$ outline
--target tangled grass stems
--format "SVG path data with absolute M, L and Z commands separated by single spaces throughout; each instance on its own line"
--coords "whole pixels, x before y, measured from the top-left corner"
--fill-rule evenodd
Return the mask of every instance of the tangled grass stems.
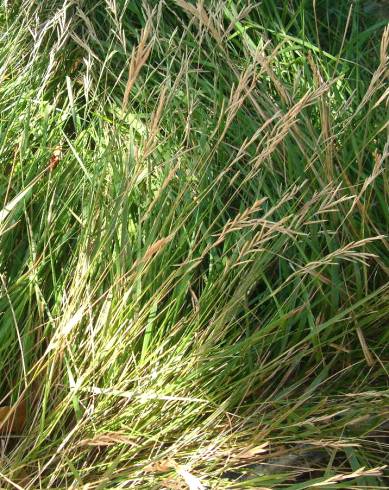
M 34 2 L 23 0 L 0 6 L 0 122 L 1 195 L 0 228 L 0 359 L 3 376 L 0 386 L 2 405 L 13 407 L 2 426 L 1 488 L 202 488 L 231 488 L 228 471 L 241 478 L 236 485 L 252 488 L 383 488 L 387 449 L 387 418 L 388 274 L 387 113 L 388 28 L 358 2 L 353 8 L 327 0 L 253 3 L 224 1 L 194 2 L 63 1 Z M 26 410 L 23 433 L 13 434 L 9 421 L 23 404 Z M 302 463 L 293 454 L 316 455 Z

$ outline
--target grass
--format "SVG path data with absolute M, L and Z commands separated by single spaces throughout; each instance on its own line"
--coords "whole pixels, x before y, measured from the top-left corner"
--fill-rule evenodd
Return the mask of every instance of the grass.
M 388 156 L 387 87 L 389 32 L 385 20 L 360 2 L 303 1 L 253 3 L 240 1 L 176 2 L 18 0 L 0 6 L 0 159 L 1 163 L 0 260 L 1 273 L 0 326 L 1 405 L 12 407 L 8 419 L 25 405 L 26 419 L 22 434 L 2 429 L 1 488 L 49 489 L 162 488 L 233 488 L 225 473 L 268 461 L 303 448 L 324 448 L 320 464 L 259 473 L 234 484 L 240 488 L 387 488 L 383 469 L 389 448 L 383 424 L 388 420 L 388 176 L 384 166 Z

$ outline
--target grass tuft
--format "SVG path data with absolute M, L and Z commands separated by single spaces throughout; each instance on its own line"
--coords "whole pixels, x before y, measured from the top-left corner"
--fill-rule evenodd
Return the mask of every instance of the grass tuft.
M 0 197 L 0 365 L 3 375 L 0 385 L 1 488 L 35 489 L 176 488 L 384 488 L 388 446 L 388 192 L 387 158 L 388 154 L 387 86 L 389 30 L 385 16 L 387 2 L 275 1 L 144 2 L 120 0 L 44 1 L 18 0 L 0 5 Z

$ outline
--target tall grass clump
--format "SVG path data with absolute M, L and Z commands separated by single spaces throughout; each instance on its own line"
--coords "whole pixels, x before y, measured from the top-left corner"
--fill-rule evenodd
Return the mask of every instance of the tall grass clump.
M 19 0 L 0 3 L 0 146 L 1 176 L 0 245 L 0 380 L 1 420 L 0 487 L 5 489 L 208 488 L 385 488 L 385 462 L 388 452 L 388 176 L 385 166 L 388 154 L 388 28 L 384 15 L 373 15 L 369 3 L 301 0 L 249 2 L 236 0 L 142 2 L 123 0 Z

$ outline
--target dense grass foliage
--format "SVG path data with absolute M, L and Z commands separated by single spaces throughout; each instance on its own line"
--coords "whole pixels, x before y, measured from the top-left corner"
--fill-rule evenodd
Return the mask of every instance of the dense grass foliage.
M 3 1 L 0 8 L 0 197 L 0 327 L 1 405 L 12 407 L 2 424 L 1 488 L 49 489 L 162 488 L 232 488 L 226 476 L 252 471 L 234 485 L 247 488 L 308 488 L 325 480 L 327 488 L 384 488 L 384 464 L 389 448 L 385 422 L 388 418 L 388 176 L 384 169 L 388 153 L 387 85 L 389 32 L 385 20 L 385 2 L 291 1 L 183 1 L 148 2 L 119 0 Z M 302 465 L 284 464 L 280 471 L 265 469 L 278 456 L 303 451 L 321 456 Z M 25 428 L 16 434 L 10 421 L 25 406 Z

